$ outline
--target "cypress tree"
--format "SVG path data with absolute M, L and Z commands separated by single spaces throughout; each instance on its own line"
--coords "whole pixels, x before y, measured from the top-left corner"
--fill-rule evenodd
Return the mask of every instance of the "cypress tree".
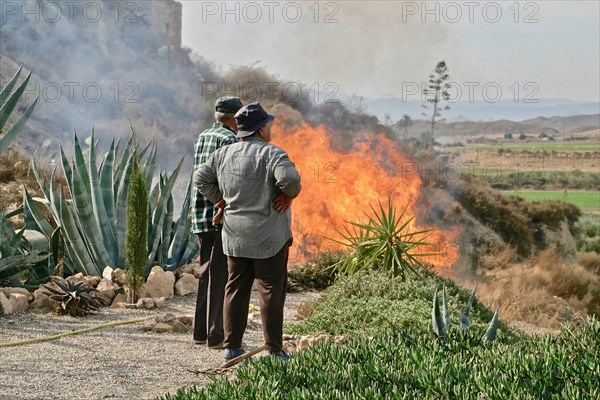
M 148 255 L 147 243 L 148 219 L 147 211 L 148 207 L 148 195 L 143 174 L 140 165 L 136 149 L 127 203 L 128 210 L 127 217 L 127 225 L 125 245 L 125 258 L 126 282 L 130 289 L 127 299 L 131 302 L 137 301 L 138 293 L 144 282 L 145 272 Z

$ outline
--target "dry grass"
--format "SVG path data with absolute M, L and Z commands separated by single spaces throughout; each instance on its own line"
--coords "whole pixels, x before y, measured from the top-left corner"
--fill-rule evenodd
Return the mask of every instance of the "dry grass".
M 12 211 L 19 207 L 22 203 L 23 199 L 23 185 L 25 185 L 31 196 L 36 196 L 41 197 L 42 193 L 31 169 L 30 164 L 30 157 L 16 150 L 9 149 L 0 156 L 0 212 L 5 213 Z M 16 228 L 23 227 L 23 222 L 22 214 L 11 219 L 10 221 Z
M 490 250 L 489 254 L 484 255 L 481 260 L 480 266 L 487 270 L 501 270 L 506 268 L 517 260 L 517 253 L 515 247 L 506 246 L 495 250 Z
M 582 265 L 589 271 L 595 274 L 600 274 L 600 255 L 595 251 L 590 251 L 592 252 L 580 253 L 577 254 L 577 260 L 578 264 Z
M 30 161 L 28 157 L 18 151 L 10 149 L 3 153 L 0 157 L 0 183 L 7 183 L 15 181 L 21 181 L 27 178 L 29 174 L 29 165 Z
M 546 328 L 558 329 L 563 321 L 575 323 L 588 314 L 600 315 L 600 276 L 582 265 L 562 260 L 552 248 L 540 253 L 537 258 L 525 263 L 506 263 L 511 257 L 509 252 L 505 251 L 499 253 L 496 260 L 491 260 L 492 256 L 487 256 L 488 266 L 503 266 L 495 269 L 484 269 L 479 276 L 461 283 L 472 287 L 476 279 L 478 286 L 478 298 L 491 308 L 500 307 L 501 318 L 508 322 L 522 321 Z
M 570 172 L 578 170 L 582 172 L 592 172 L 597 173 L 600 165 L 600 159 L 596 154 L 590 158 L 577 157 L 578 152 L 563 152 L 567 154 L 560 157 L 549 155 L 542 158 L 541 155 L 534 153 L 528 154 L 524 152 L 514 152 L 501 154 L 491 151 L 474 152 L 463 151 L 452 161 L 460 166 L 464 166 L 463 171 L 465 172 L 469 171 L 467 165 L 474 165 L 482 168 L 486 167 L 490 167 L 490 174 L 494 173 L 498 173 L 498 170 L 517 170 L 526 173 L 532 173 L 538 171 L 566 171 Z

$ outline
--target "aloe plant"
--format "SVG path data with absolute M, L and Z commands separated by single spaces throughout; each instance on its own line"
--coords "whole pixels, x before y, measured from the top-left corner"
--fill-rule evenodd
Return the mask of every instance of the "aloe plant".
M 17 87 L 13 92 L 15 86 L 22 70 L 22 66 L 20 66 L 14 75 L 7 84 L 0 92 L 0 155 L 4 152 L 18 135 L 33 111 L 38 101 L 38 97 L 29 105 L 25 111 L 12 126 L 8 131 L 4 132 L 3 129 L 9 118 L 24 92 L 31 76 L 31 71 L 28 75 Z
M 444 311 L 443 316 L 439 305 L 438 292 L 436 291 L 433 298 L 432 317 L 432 329 L 439 339 L 443 339 L 447 336 L 451 323 L 448 307 L 445 286 L 443 288 L 443 304 Z M 485 333 L 481 339 L 485 342 L 493 342 L 496 338 L 499 325 L 499 310 L 497 309 L 494 314 L 492 319 Z M 461 323 L 460 327 L 462 331 L 467 330 L 469 325 L 469 317 L 476 290 L 475 287 L 470 296 L 467 305 L 461 317 Z
M 98 166 L 97 159 L 97 143 L 93 129 L 86 159 L 78 138 L 75 133 L 73 144 L 74 160 L 69 160 L 61 147 L 62 171 L 54 170 L 46 183 L 33 157 L 32 168 L 45 198 L 38 200 L 29 199 L 32 203 L 43 204 L 48 210 L 64 241 L 63 264 L 72 273 L 81 272 L 87 275 L 99 275 L 106 266 L 125 267 L 125 235 L 127 228 L 127 198 L 131 184 L 133 165 L 135 134 L 131 135 L 119 159 L 118 152 L 119 142 L 114 141 Z M 198 254 L 197 242 L 190 239 L 190 228 L 186 221 L 189 217 L 189 193 L 186 196 L 179 220 L 174 224 L 168 207 L 172 207 L 172 191 L 183 162 L 182 157 L 173 173 L 160 172 L 155 184 L 151 188 L 157 156 L 157 146 L 151 142 L 140 151 L 143 180 L 148 194 L 148 256 L 146 262 L 146 276 L 155 262 L 166 268 L 181 266 Z M 43 233 L 50 239 L 49 222 L 41 222 L 42 216 L 31 215 Z M 58 191 L 56 175 L 61 172 L 67 187 Z M 191 180 L 188 184 L 188 192 L 191 191 Z M 162 255 L 167 254 L 166 261 Z M 173 243 L 174 238 L 179 243 Z
M 386 210 L 380 201 L 378 210 L 372 207 L 372 215 L 364 214 L 368 219 L 367 223 L 348 222 L 350 227 L 344 225 L 344 231 L 338 231 L 345 241 L 332 240 L 350 248 L 350 252 L 342 256 L 339 262 L 330 267 L 343 275 L 352 275 L 362 270 L 375 269 L 380 269 L 390 276 L 395 276 L 405 277 L 407 273 L 419 274 L 419 269 L 423 266 L 422 259 L 436 254 L 430 253 L 420 253 L 422 248 L 432 244 L 425 241 L 434 229 L 419 230 L 415 231 L 410 230 L 410 224 L 415 217 L 406 218 L 407 205 L 398 215 L 390 199 Z

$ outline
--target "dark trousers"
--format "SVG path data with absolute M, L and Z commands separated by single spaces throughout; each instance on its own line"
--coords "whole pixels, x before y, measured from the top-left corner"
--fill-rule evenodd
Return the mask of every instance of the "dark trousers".
M 223 308 L 225 285 L 227 281 L 227 258 L 223 253 L 221 235 L 221 230 L 217 231 L 205 232 L 197 234 L 201 243 L 200 248 L 200 257 L 201 267 L 194 323 L 194 332 L 193 336 L 194 340 L 206 340 L 209 346 L 220 344 L 224 337 L 223 324 Z
M 224 319 L 224 329 L 225 333 L 224 348 L 241 349 L 242 338 L 246 328 L 251 291 L 253 282 L 256 277 L 259 294 L 261 316 L 266 349 L 277 354 L 282 351 L 282 336 L 283 314 L 287 285 L 287 267 L 289 244 L 287 244 L 274 256 L 267 259 L 255 259 L 236 257 L 227 257 L 229 277 L 225 290 Z

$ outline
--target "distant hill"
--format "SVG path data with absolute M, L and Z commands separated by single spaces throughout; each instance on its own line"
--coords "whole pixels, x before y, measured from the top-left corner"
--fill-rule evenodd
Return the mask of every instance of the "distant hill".
M 600 128 L 600 114 L 594 115 L 585 115 L 565 117 L 551 117 L 553 118 L 540 117 L 519 122 L 507 120 L 489 121 L 436 122 L 435 136 L 466 136 L 489 135 L 502 135 L 506 133 L 510 133 L 517 136 L 523 134 L 531 136 L 537 136 L 543 132 L 547 134 L 556 136 L 563 133 L 569 134 L 577 132 L 591 130 Z M 408 130 L 408 137 L 416 137 L 420 135 L 424 132 L 428 132 L 430 128 L 430 122 L 423 120 L 416 120 Z M 395 125 L 394 129 L 398 135 L 403 136 L 403 130 Z
M 557 117 L 568 117 L 582 115 L 595 115 L 600 114 L 600 103 L 575 101 L 567 99 L 540 99 L 535 103 L 515 102 L 511 100 L 501 100 L 495 103 L 481 101 L 467 102 L 463 101 L 448 104 L 452 110 L 444 111 L 443 116 L 448 122 L 471 121 L 494 121 L 505 120 L 525 122 L 540 117 L 552 118 Z M 405 113 L 414 119 L 422 119 L 423 108 L 421 100 L 415 101 L 407 101 L 396 96 L 376 99 L 362 98 L 362 105 L 368 113 L 377 116 L 382 122 L 387 113 L 393 121 L 400 120 Z M 348 96 L 338 95 L 338 98 L 343 102 L 352 102 L 355 98 Z
M 555 129 L 561 132 L 569 132 L 577 130 L 578 131 L 583 128 L 596 129 L 600 128 L 600 114 L 595 114 L 591 115 L 577 115 L 566 117 L 539 117 L 523 121 L 521 122 L 524 124 L 536 125 L 537 126 Z

